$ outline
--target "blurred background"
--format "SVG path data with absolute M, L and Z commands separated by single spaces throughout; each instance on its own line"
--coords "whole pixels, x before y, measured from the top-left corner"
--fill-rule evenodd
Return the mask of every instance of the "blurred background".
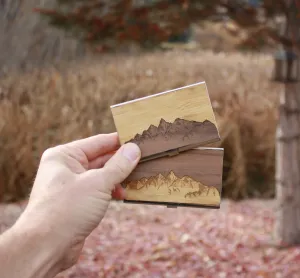
M 109 106 L 111 105 L 206 80 L 222 141 L 211 146 L 225 148 L 222 203 L 220 210 L 182 208 L 172 209 L 155 206 L 131 205 L 113 202 L 107 215 L 99 227 L 88 239 L 79 263 L 58 277 L 292 277 L 299 277 L 300 241 L 300 86 L 298 82 L 300 71 L 298 58 L 300 37 L 300 1 L 278 0 L 168 0 L 121 0 L 117 1 L 93 0 L 51 0 L 46 2 L 38 0 L 0 0 L 0 233 L 12 225 L 24 208 L 35 176 L 41 154 L 51 146 L 96 134 L 116 131 Z

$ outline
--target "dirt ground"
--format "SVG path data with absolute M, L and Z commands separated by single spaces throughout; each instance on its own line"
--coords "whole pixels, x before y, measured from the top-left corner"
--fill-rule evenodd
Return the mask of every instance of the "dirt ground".
M 219 210 L 214 210 L 190 208 L 180 208 L 174 209 L 157 206 L 131 205 L 118 202 L 112 202 L 104 220 L 87 240 L 81 256 L 77 265 L 61 274 L 57 278 L 102 277 L 145 277 L 154 278 L 165 277 L 184 278 L 203 277 L 208 278 L 223 277 L 256 277 L 288 278 L 299 277 L 300 269 L 300 246 L 286 249 L 274 247 L 273 243 L 274 213 L 276 209 L 274 201 L 256 200 L 250 200 L 237 203 L 225 200 Z M 2 231 L 13 223 L 21 212 L 24 205 L 0 205 L 0 227 Z

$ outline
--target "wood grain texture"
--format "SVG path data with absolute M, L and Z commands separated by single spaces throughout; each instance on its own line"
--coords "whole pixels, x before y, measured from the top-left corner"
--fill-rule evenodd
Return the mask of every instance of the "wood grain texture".
M 223 153 L 223 149 L 203 148 L 198 148 L 187 151 L 172 157 L 165 157 L 145 162 L 140 163 L 127 179 L 124 181 L 123 185 L 126 191 L 126 201 L 140 201 L 158 203 L 187 204 L 204 207 L 219 207 L 221 199 L 222 187 Z
M 142 158 L 174 149 L 189 145 L 201 145 L 217 141 L 220 139 L 218 130 L 215 118 L 207 90 L 205 82 L 200 83 L 169 91 L 117 105 L 111 107 L 112 112 L 121 143 L 132 142 L 138 144 L 142 152 Z

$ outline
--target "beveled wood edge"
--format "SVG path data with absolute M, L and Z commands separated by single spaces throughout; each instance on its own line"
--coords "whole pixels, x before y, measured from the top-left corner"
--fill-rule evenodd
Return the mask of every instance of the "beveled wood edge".
M 220 205 L 218 206 L 201 205 L 185 203 L 164 202 L 143 201 L 136 201 L 128 200 L 124 199 L 123 202 L 124 203 L 140 204 L 151 205 L 160 205 L 167 206 L 168 208 L 187 207 L 196 208 L 215 209 L 220 209 Z

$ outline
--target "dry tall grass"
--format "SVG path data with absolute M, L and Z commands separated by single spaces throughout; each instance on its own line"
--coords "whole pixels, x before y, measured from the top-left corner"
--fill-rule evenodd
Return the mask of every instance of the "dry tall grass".
M 21 75 L 12 73 L 0 81 L 0 199 L 8 201 L 26 196 L 34 178 L 40 156 L 44 150 L 50 146 L 99 133 L 115 131 L 109 106 L 116 103 L 205 80 L 211 96 L 222 138 L 221 144 L 225 149 L 224 182 L 226 195 L 235 198 L 260 195 L 269 196 L 273 195 L 274 159 L 274 142 L 276 123 L 276 110 L 279 85 L 270 83 L 269 78 L 273 66 L 271 58 L 266 56 L 246 56 L 239 54 L 217 54 L 199 51 L 193 53 L 171 51 L 173 52 L 159 52 L 138 56 L 108 56 L 96 61 L 86 61 L 74 66 L 70 66 L 63 70 L 51 69 Z

